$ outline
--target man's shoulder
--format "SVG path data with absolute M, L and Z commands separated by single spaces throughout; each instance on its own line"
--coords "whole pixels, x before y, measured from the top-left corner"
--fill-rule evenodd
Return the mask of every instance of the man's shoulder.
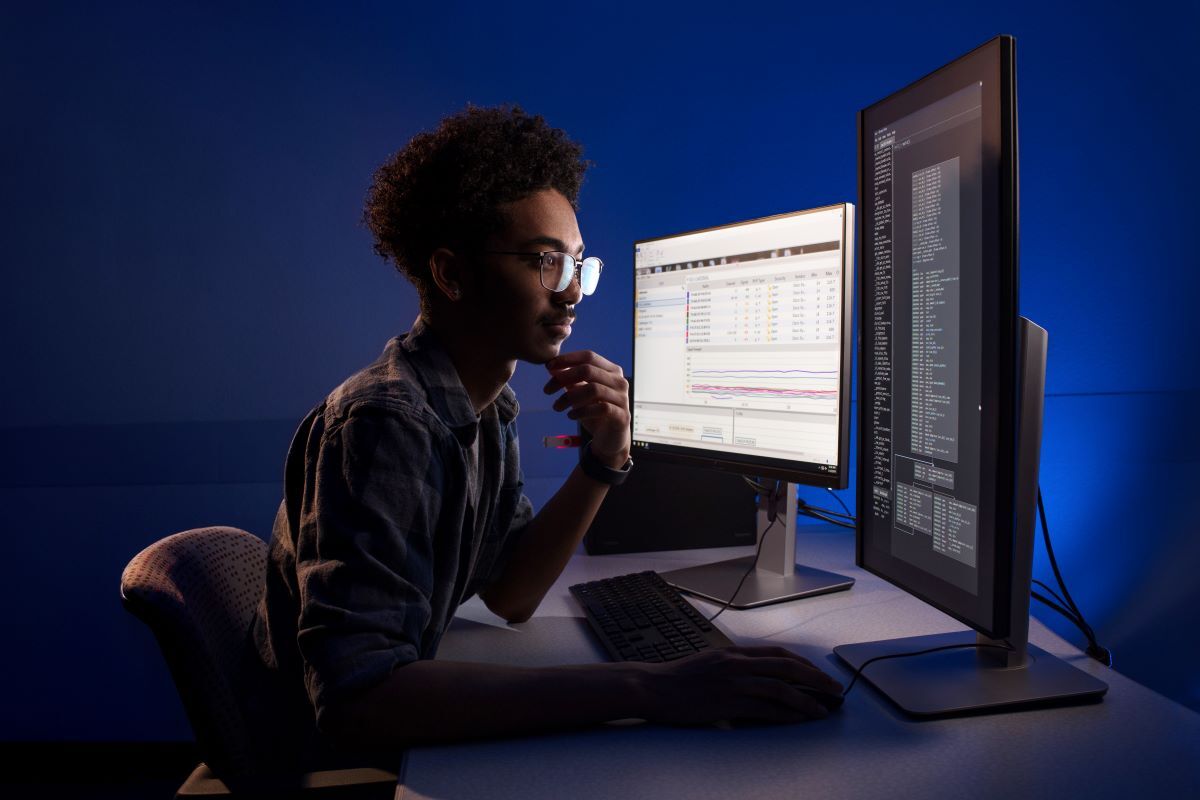
M 323 423 L 326 430 L 334 429 L 348 420 L 368 414 L 385 414 L 403 424 L 422 429 L 439 438 L 452 437 L 464 446 L 469 446 L 475 437 L 479 419 L 451 359 L 438 338 L 422 320 L 418 320 L 408 333 L 390 340 L 377 360 L 345 381 L 325 399 L 323 411 Z
M 403 345 L 403 336 L 389 340 L 378 360 L 350 376 L 329 394 L 324 403 L 326 420 L 330 422 L 345 419 L 359 412 L 384 412 L 406 417 L 428 418 L 434 416 L 429 404 L 428 394 L 418 373 L 406 355 Z

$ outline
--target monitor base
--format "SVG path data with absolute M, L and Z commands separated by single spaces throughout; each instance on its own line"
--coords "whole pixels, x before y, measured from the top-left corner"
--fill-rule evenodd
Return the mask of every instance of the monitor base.
M 796 564 L 793 574 L 785 575 L 759 568 L 752 571 L 746 578 L 730 607 L 736 609 L 745 609 L 848 589 L 854 584 L 854 578 Z M 740 558 L 661 573 L 668 583 L 680 590 L 720 604 L 725 604 L 754 561 L 754 556 Z
M 1002 667 L 994 654 L 986 650 L 965 648 L 912 657 L 883 660 L 871 665 L 860 675 L 907 714 L 918 717 L 935 717 L 1003 712 L 1025 707 L 1063 705 L 1098 701 L 1109 688 L 1106 684 L 1032 644 L 1028 644 L 1025 664 L 1019 667 Z M 834 653 L 853 669 L 877 656 L 912 652 L 949 645 L 977 643 L 977 635 L 971 631 L 843 645 L 834 648 Z

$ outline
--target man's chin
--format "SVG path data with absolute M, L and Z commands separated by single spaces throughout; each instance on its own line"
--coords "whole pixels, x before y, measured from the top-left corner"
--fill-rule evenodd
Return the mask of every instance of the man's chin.
M 539 365 L 544 364 L 558 356 L 571 333 L 570 325 L 549 325 L 544 324 L 537 326 L 536 335 L 520 343 L 520 350 L 516 356 L 517 360 Z
M 538 349 L 522 360 L 532 364 L 543 365 L 555 358 L 559 355 L 561 348 L 561 342 Z

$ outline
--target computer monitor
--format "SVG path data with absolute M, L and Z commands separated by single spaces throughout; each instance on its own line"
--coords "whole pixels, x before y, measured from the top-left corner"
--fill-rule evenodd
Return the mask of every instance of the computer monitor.
M 758 530 L 761 552 L 756 571 L 746 577 L 753 558 L 740 558 L 663 574 L 666 580 L 684 591 L 742 608 L 849 588 L 853 579 L 795 564 L 796 484 L 841 488 L 847 486 L 854 206 L 841 204 L 638 241 L 634 250 L 634 341 L 632 367 L 632 431 L 634 458 L 700 466 L 785 482 L 786 492 L 761 493 Z M 667 486 L 662 491 L 687 493 L 687 486 Z
M 1046 348 L 1046 332 L 1018 315 L 1018 175 L 1014 39 L 1003 35 L 859 113 L 860 310 L 857 564 L 970 626 L 971 632 L 839 646 L 835 653 L 856 668 L 877 657 L 961 645 L 969 647 L 874 662 L 862 675 L 904 710 L 919 715 L 975 712 L 1016 705 L 1095 699 L 1107 686 L 1028 642 L 1028 620 Z

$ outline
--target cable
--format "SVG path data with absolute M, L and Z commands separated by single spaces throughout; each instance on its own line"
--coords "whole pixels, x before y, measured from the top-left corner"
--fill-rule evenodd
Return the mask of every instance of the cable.
M 946 645 L 918 651 L 878 656 L 867 660 L 856 669 L 850 682 L 842 694 L 843 698 L 849 693 L 867 666 L 877 661 L 898 658 L 910 657 L 954 649 L 977 648 L 989 648 L 1013 651 L 1013 647 L 1007 643 L 1003 645 L 976 643 L 963 643 L 965 644 Z
M 1054 596 L 1061 601 L 1066 601 L 1061 605 L 1053 604 L 1046 598 L 1032 592 L 1033 597 L 1062 613 L 1077 626 L 1088 640 L 1087 655 L 1109 667 L 1113 664 L 1112 651 L 1100 645 L 1092 628 L 1088 623 L 1067 589 L 1053 551 L 1042 494 L 1039 486 L 1037 500 L 1038 511 L 1043 533 L 1043 538 L 1048 557 L 1058 585 L 1062 592 L 1062 597 Z M 1038 581 L 1039 585 L 1045 585 Z
M 1040 595 L 1031 589 L 1031 596 L 1055 610 L 1077 626 L 1086 636 L 1087 632 L 1078 616 L 1068 608 L 1065 600 L 1051 587 L 1040 580 L 1034 578 L 1031 583 L 1042 589 L 1047 595 Z
M 830 509 L 826 509 L 813 506 L 801 498 L 797 498 L 798 506 L 802 509 L 809 508 L 832 516 L 841 517 L 852 521 L 856 519 L 854 515 L 850 513 L 848 507 L 835 494 L 834 497 L 842 506 L 846 513 L 837 512 Z M 771 493 L 772 489 L 761 484 L 746 476 L 743 476 L 743 480 L 750 486 L 760 492 L 767 494 Z
M 801 498 L 797 498 L 798 512 L 803 515 L 821 520 L 831 524 L 850 529 L 855 529 L 855 518 L 838 512 L 810 505 Z
M 841 519 L 826 516 L 817 509 L 813 509 L 811 507 L 800 509 L 800 513 L 806 516 L 824 521 L 831 524 L 849 529 L 854 530 L 856 526 Z
M 801 510 L 809 509 L 830 516 L 844 519 L 852 522 L 856 519 L 853 515 L 849 515 L 829 509 L 813 506 L 802 499 L 798 497 L 798 505 Z
M 1035 591 L 1031 591 L 1031 596 L 1053 610 L 1064 616 L 1082 630 L 1080 624 L 1071 611 L 1058 603 Z
M 712 617 L 708 618 L 708 622 L 711 623 L 726 610 L 728 609 L 742 587 L 745 581 L 748 577 L 756 568 L 758 560 L 761 554 L 762 546 L 767 534 L 778 520 L 778 516 L 776 519 L 771 521 L 764 530 L 760 537 L 760 541 L 753 562 L 739 581 L 729 598 L 725 603 Z
M 771 493 L 772 489 L 760 483 L 748 476 L 743 475 L 742 477 L 743 481 L 753 488 L 762 493 L 767 494 Z
M 748 577 L 756 568 L 767 534 L 779 519 L 776 509 L 779 493 L 779 486 L 777 481 L 774 490 L 760 485 L 745 477 L 746 482 L 762 491 L 767 497 L 769 522 L 760 535 L 758 544 L 754 558 L 750 566 L 742 577 L 726 602 L 708 621 L 710 623 L 728 609 Z
M 1067 605 L 1066 601 L 1061 598 L 1052 588 L 1043 582 L 1037 579 L 1033 579 L 1032 582 L 1041 588 L 1051 597 L 1063 606 Z
M 842 507 L 845 512 L 846 517 L 853 520 L 855 517 L 850 511 L 848 507 L 838 494 L 836 494 L 832 488 L 826 487 L 829 494 L 833 496 Z
M 776 481 L 773 489 L 746 476 L 742 479 L 750 486 L 766 496 L 769 522 L 760 535 L 754 559 L 723 606 L 707 621 L 711 623 L 726 610 L 730 607 L 749 575 L 756 569 L 767 535 L 778 520 L 777 507 L 781 492 L 780 482 Z M 799 498 L 800 513 L 843 527 L 854 529 L 854 525 L 822 514 L 829 514 L 839 517 L 844 516 L 835 512 L 810 506 Z M 853 516 L 848 514 L 848 508 L 842 503 L 847 512 L 847 519 L 854 520 Z
M 1081 631 L 1091 644 L 1095 642 L 1094 632 L 1073 612 L 1067 607 L 1067 603 L 1050 587 L 1040 580 L 1035 579 L 1031 582 L 1044 590 L 1054 602 L 1035 591 L 1031 591 L 1031 596 L 1053 610 L 1057 612 L 1073 624 Z
M 1090 626 L 1076 617 L 1072 611 L 1033 590 L 1031 596 L 1063 616 L 1077 627 L 1088 640 L 1088 646 L 1085 651 L 1087 655 L 1098 661 L 1106 666 L 1111 667 L 1113 662 L 1112 652 L 1100 645 L 1091 632 Z
M 1043 535 L 1048 557 L 1058 584 L 1062 591 L 1068 607 L 1082 620 L 1083 616 L 1067 589 L 1058 566 L 1051 544 L 1041 490 L 1039 486 L 1037 501 L 1039 516 L 1042 525 Z

